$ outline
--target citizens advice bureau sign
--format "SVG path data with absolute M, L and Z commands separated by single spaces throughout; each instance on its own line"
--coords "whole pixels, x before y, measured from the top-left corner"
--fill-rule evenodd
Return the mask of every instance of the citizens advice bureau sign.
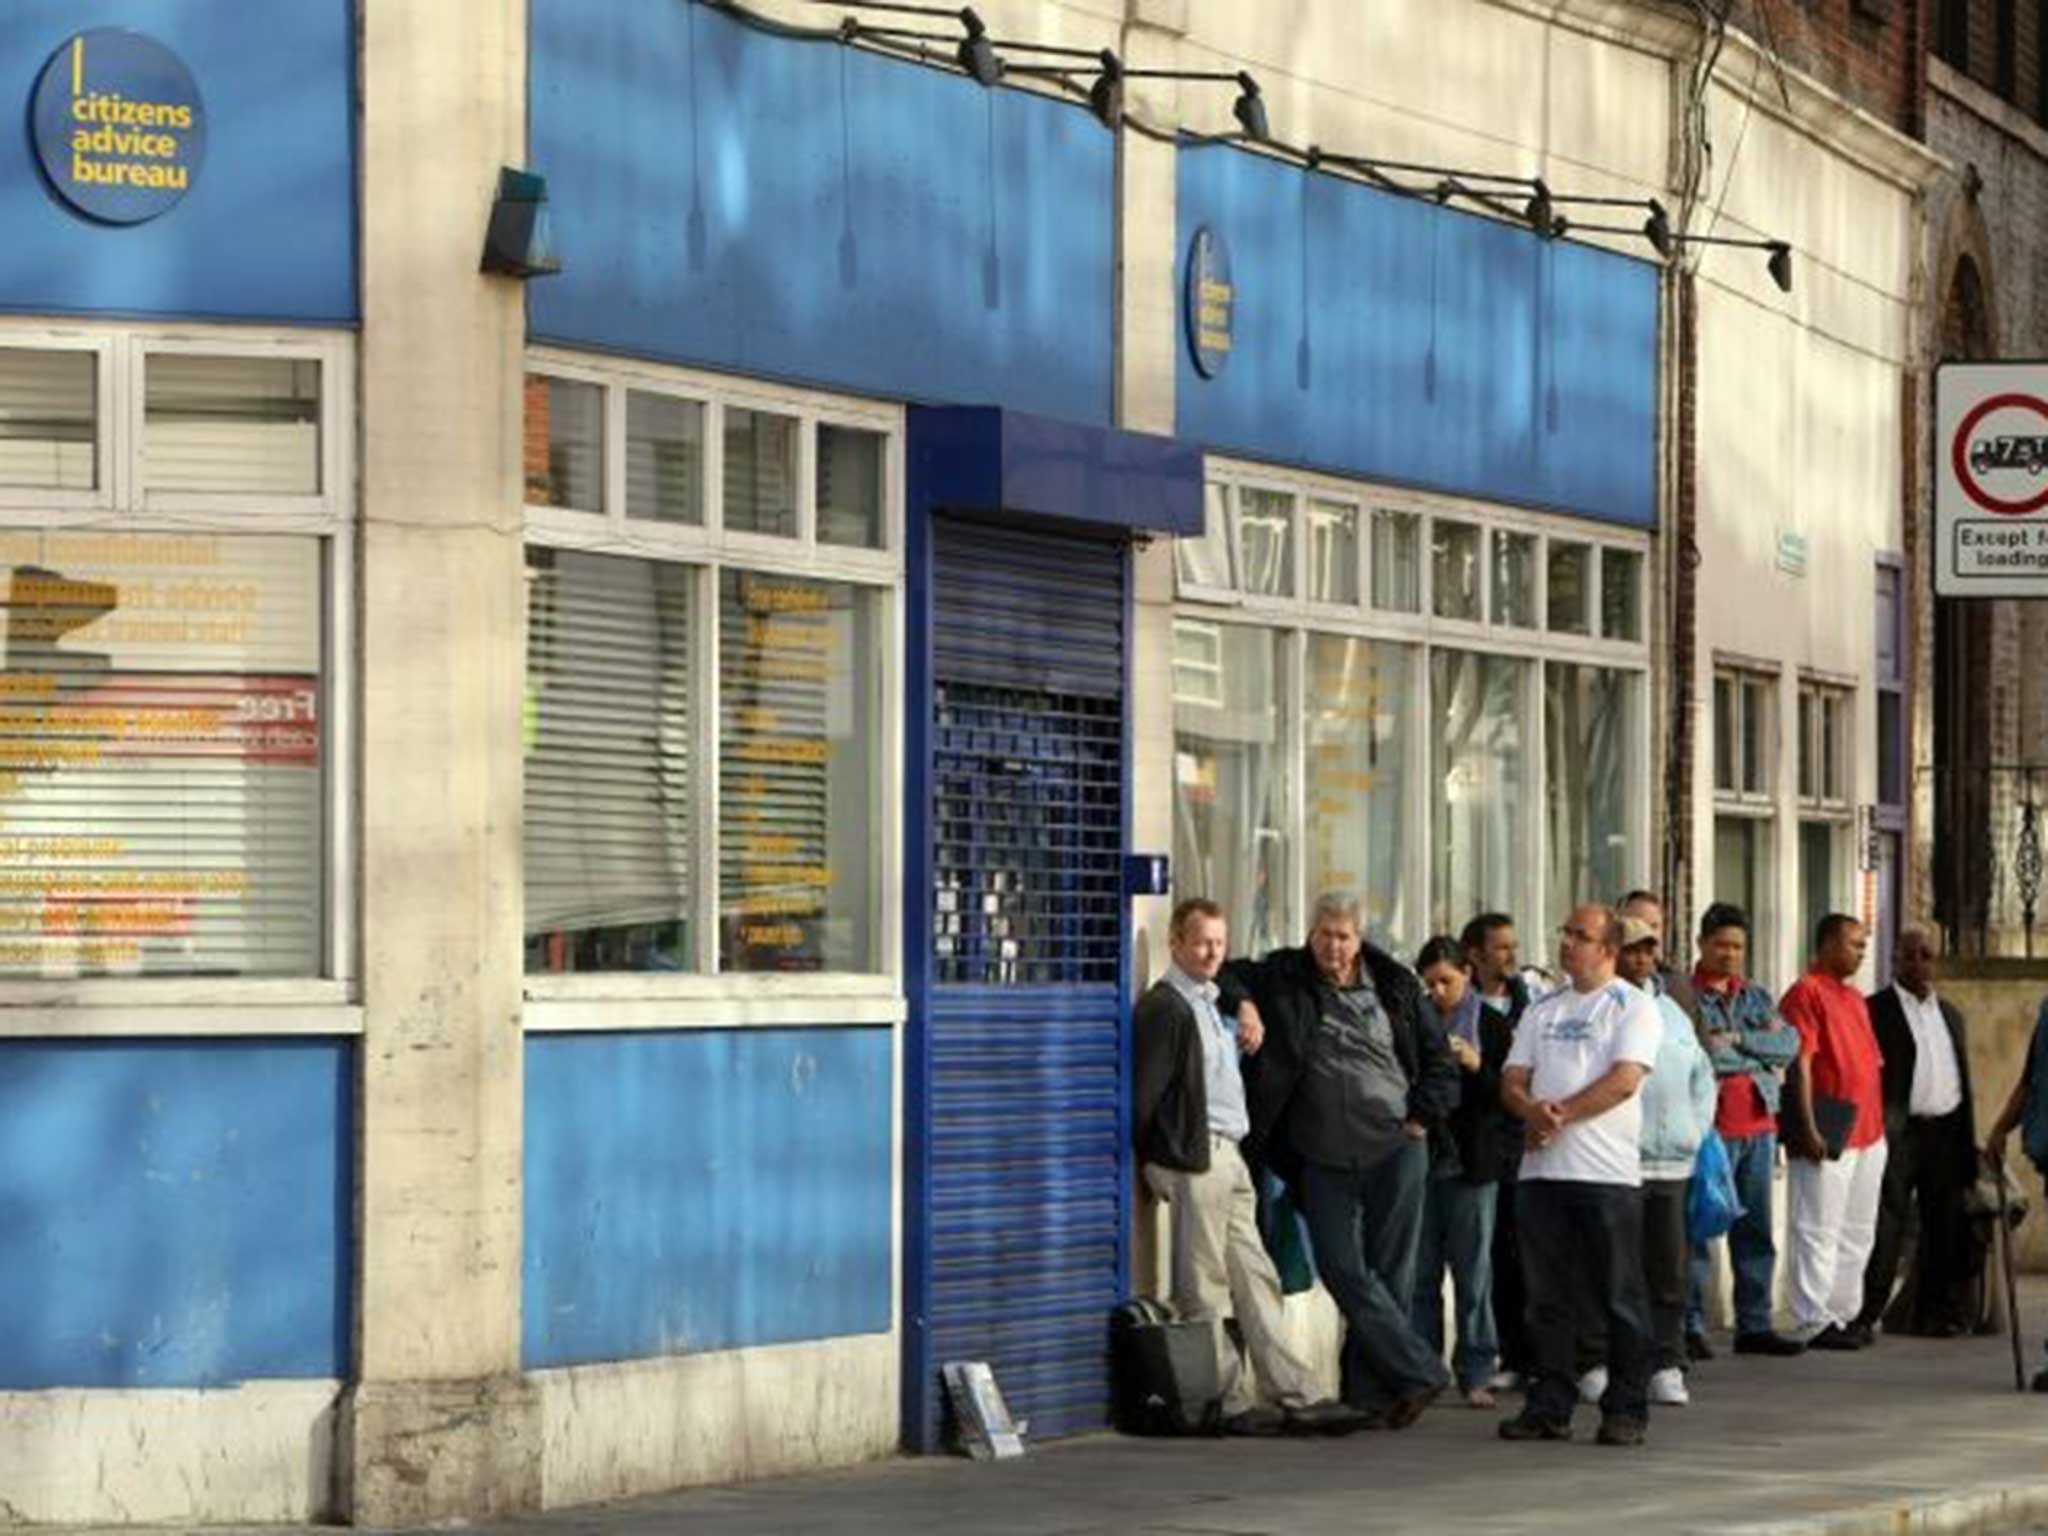
M 1935 591 L 1946 597 L 2048 598 L 2048 362 L 1946 363 L 1936 371 Z
M 180 58 L 154 39 L 126 29 L 106 28 L 75 34 L 53 54 L 40 75 L 32 102 L 31 121 L 37 157 L 53 189 L 65 202 L 94 219 L 113 224 L 137 224 L 162 214 L 185 196 L 205 157 L 206 115 L 195 80 Z

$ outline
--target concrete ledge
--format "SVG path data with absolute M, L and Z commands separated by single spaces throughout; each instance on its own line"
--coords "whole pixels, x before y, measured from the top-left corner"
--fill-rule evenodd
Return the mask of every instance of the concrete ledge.
M 541 1371 L 528 1376 L 539 1403 L 541 1498 L 549 1509 L 662 1491 L 839 1467 L 892 1455 L 899 1444 L 899 1339 L 893 1333 Z
M 158 1523 L 266 1524 L 319 1522 L 331 1518 L 334 1504 L 337 1381 L 262 1381 L 225 1389 L 53 1390 L 0 1393 L 0 1524 L 100 1525 Z
M 1717 1536 L 1919 1536 L 1937 1533 L 1983 1533 L 2007 1531 L 2048 1516 L 2048 1482 L 2009 1485 L 1965 1494 L 1914 1501 L 1891 1501 L 1859 1506 L 1809 1518 L 1772 1523 L 1692 1528 L 1703 1536 L 1710 1530 Z
M 483 1520 L 534 1510 L 540 1505 L 539 1396 L 523 1377 L 508 1375 L 475 1380 L 366 1382 L 349 1389 L 342 1417 L 341 1464 L 348 1476 L 342 1504 L 351 1524 L 386 1528 L 423 1525 L 450 1520 Z

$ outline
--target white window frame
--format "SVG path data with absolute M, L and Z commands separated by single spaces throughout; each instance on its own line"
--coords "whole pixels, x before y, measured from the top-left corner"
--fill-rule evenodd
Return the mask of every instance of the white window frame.
M 92 495 L 10 488 L 0 494 L 0 524 L 21 529 L 295 535 L 321 538 L 324 902 L 321 975 L 304 977 L 100 977 L 52 981 L 0 979 L 0 1037 L 110 1035 L 214 1036 L 359 1034 L 363 1023 L 357 988 L 355 692 L 355 337 L 348 332 L 190 324 L 170 326 L 61 325 L 0 317 L 0 345 L 90 350 L 100 355 L 100 399 L 95 443 L 100 485 Z M 318 359 L 321 365 L 322 492 L 314 497 L 187 493 L 144 497 L 139 476 L 143 429 L 142 358 L 164 350 L 210 355 Z
M 901 800 L 904 783 L 903 718 L 905 412 L 898 406 L 648 363 L 603 359 L 555 348 L 528 348 L 524 373 L 570 378 L 605 389 L 604 513 L 526 505 L 525 544 L 686 565 L 696 572 L 697 632 L 693 747 L 702 765 L 694 829 L 698 851 L 690 914 L 696 972 L 605 972 L 523 975 L 524 1023 L 528 1032 L 829 1024 L 890 1024 L 903 1022 Z M 875 594 L 884 644 L 873 677 L 877 723 L 874 821 L 877 970 L 869 972 L 748 973 L 717 971 L 721 874 L 716 825 L 720 790 L 718 660 L 714 644 L 719 572 L 728 568 L 852 584 Z M 686 398 L 704 406 L 704 523 L 694 526 L 626 517 L 626 393 L 629 389 Z M 799 419 L 798 533 L 791 539 L 723 528 L 723 411 L 732 405 Z M 878 550 L 820 543 L 816 536 L 816 429 L 821 422 L 882 434 L 884 547 Z
M 1593 664 L 1638 675 L 1642 709 L 1633 756 L 1635 782 L 1649 783 L 1652 621 L 1646 591 L 1637 591 L 1641 639 L 1612 641 L 1599 635 L 1604 548 L 1634 552 L 1639 583 L 1650 569 L 1649 533 L 1591 520 L 1212 456 L 1207 462 L 1208 484 L 1221 487 L 1233 573 L 1238 572 L 1237 498 L 1241 487 L 1292 494 L 1297 596 L 1281 598 L 1184 582 L 1175 557 L 1176 618 L 1252 625 L 1288 634 L 1291 682 L 1281 707 L 1297 728 L 1292 739 L 1290 884 L 1286 921 L 1299 921 L 1316 893 L 1307 890 L 1306 766 L 1302 731 L 1308 634 L 1316 633 L 1411 645 L 1410 715 L 1401 728 L 1416 755 L 1408 786 L 1407 824 L 1422 829 L 1409 848 L 1401 900 L 1428 927 L 1432 917 L 1435 855 L 1429 751 L 1429 666 L 1435 649 L 1487 652 L 1528 663 L 1522 702 L 1534 763 L 1519 856 L 1530 873 L 1525 883 L 1530 901 L 1547 901 L 1549 825 L 1545 797 L 1545 662 Z M 1358 601 L 1354 606 L 1311 602 L 1306 597 L 1306 507 L 1311 498 L 1351 504 L 1358 508 Z M 1481 568 L 1476 622 L 1435 618 L 1433 585 L 1434 522 L 1439 518 L 1474 525 L 1479 534 Z M 1374 607 L 1372 533 L 1375 515 L 1384 511 L 1418 518 L 1418 610 L 1412 613 Z M 1493 622 L 1493 533 L 1498 530 L 1535 537 L 1534 628 Z M 1592 546 L 1587 635 L 1548 630 L 1548 546 L 1552 540 Z M 1648 866 L 1652 796 L 1634 797 L 1630 834 Z M 1516 913 L 1528 933 L 1548 932 L 1552 914 Z
M 1794 755 L 1794 787 L 1802 820 L 1853 820 L 1855 799 L 1849 787 L 1853 774 L 1856 737 L 1855 718 L 1855 684 L 1828 679 L 1809 673 L 1799 677 L 1794 717 L 1796 729 L 1798 703 L 1810 701 L 1815 707 Z M 1798 765 L 1810 760 L 1817 775 L 1824 775 L 1826 763 L 1823 747 L 1826 713 L 1835 712 L 1837 724 L 1836 783 L 1820 785 L 1818 793 L 1808 794 L 1799 786 Z
M 1715 814 L 1774 817 L 1779 809 L 1778 782 L 1782 763 L 1780 709 L 1781 670 L 1774 666 L 1717 656 L 1711 669 L 1708 717 L 1716 733 L 1720 727 L 1713 695 L 1724 680 L 1733 685 L 1738 719 L 1737 736 L 1731 750 L 1731 764 L 1737 783 L 1726 787 L 1717 782 L 1719 739 L 1712 739 L 1708 765 Z M 1743 733 L 1760 723 L 1749 721 L 1746 684 L 1763 683 L 1768 695 L 1759 720 L 1764 733 L 1761 758 L 1762 789 L 1750 790 L 1741 785 Z

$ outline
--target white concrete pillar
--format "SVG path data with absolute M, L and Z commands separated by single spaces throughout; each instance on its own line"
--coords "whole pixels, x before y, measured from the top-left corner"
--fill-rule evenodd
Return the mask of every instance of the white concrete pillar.
M 365 1013 L 359 1100 L 355 1378 L 344 1415 L 340 1505 L 355 1523 L 392 1526 L 492 1515 L 539 1506 L 538 1411 L 520 1368 L 522 1065 L 520 1022 L 521 359 L 525 316 L 518 284 L 479 273 L 479 256 L 499 167 L 524 161 L 526 36 L 524 0 L 470 0 L 454 5 L 362 0 L 362 711 L 362 967 Z

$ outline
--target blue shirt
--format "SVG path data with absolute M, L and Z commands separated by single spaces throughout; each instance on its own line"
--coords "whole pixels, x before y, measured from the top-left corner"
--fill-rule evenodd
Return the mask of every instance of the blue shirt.
M 1164 977 L 1191 1006 L 1202 1045 L 1208 1120 L 1211 1132 L 1239 1142 L 1249 1133 L 1250 1126 L 1240 1067 L 1237 1029 L 1234 1023 L 1223 1019 L 1217 1007 L 1218 987 L 1212 982 L 1197 981 L 1170 963 Z

